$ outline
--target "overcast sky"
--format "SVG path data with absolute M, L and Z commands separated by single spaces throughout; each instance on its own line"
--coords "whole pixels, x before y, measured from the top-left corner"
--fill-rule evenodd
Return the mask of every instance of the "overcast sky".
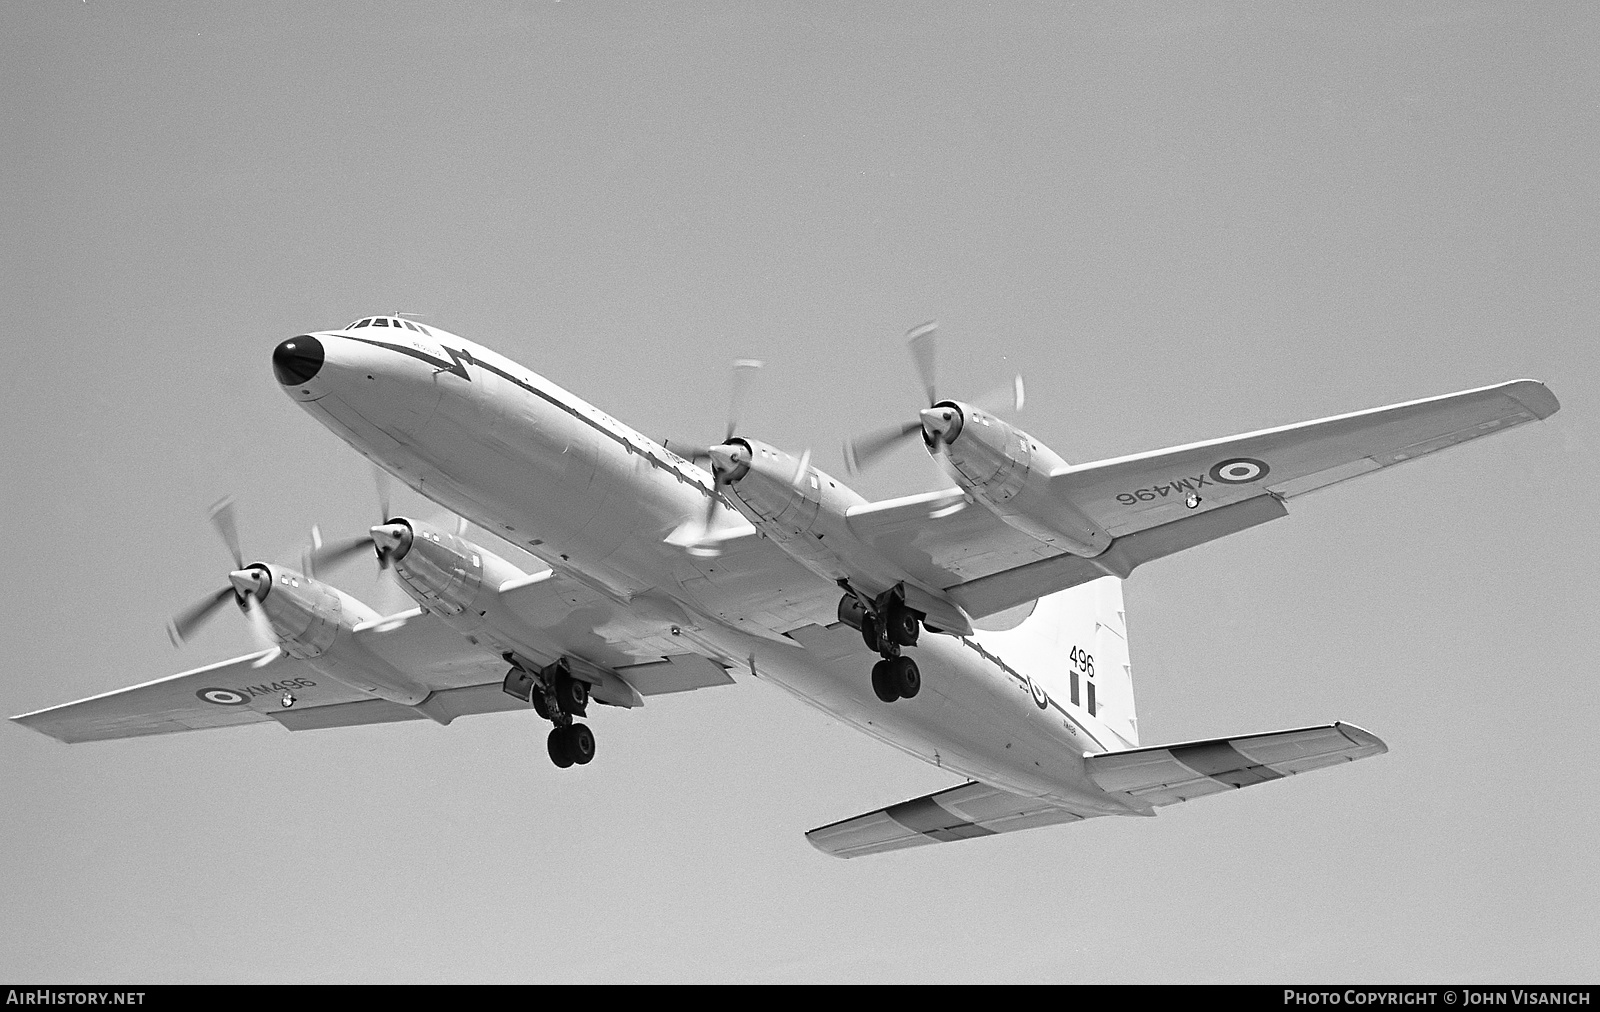
M 525 713 L 295 734 L 270 726 L 67 747 L 10 723 L 0 729 L 0 978 L 36 981 L 1590 981 L 1600 975 L 1596 676 L 1600 218 L 1600 9 L 1591 4 L 352 4 L 137 4 L 41 1 L 0 4 L 0 300 L 9 368 L 0 373 L 1 710 L 16 714 L 246 652 L 250 632 L 230 611 L 178 652 L 162 631 L 167 616 L 223 582 L 228 560 L 204 516 L 219 495 L 236 495 L 247 555 L 293 560 L 310 527 L 356 533 L 377 511 L 361 458 L 278 392 L 268 362 L 277 341 L 375 312 L 404 311 L 501 351 L 654 436 L 699 441 L 720 433 L 731 359 L 767 360 L 742 428 L 840 473 L 843 437 L 909 415 L 920 396 L 899 336 L 924 318 L 943 320 L 945 389 L 972 395 L 1019 369 L 1030 382 L 1024 426 L 1071 461 L 1086 461 L 1528 376 L 1547 381 L 1564 404 L 1555 418 L 1296 501 L 1289 518 L 1142 568 L 1125 586 L 1141 732 L 1146 744 L 1349 720 L 1386 739 L 1389 755 L 1132 819 L 1107 819 L 842 863 L 810 848 L 804 830 L 953 784 L 952 777 L 843 727 L 768 685 L 749 682 L 598 715 L 596 762 L 561 772 L 545 758 L 545 724 Z M 910 446 L 854 484 L 875 499 L 929 488 L 930 469 Z M 353 564 L 335 582 L 378 607 L 399 608 L 403 595 Z

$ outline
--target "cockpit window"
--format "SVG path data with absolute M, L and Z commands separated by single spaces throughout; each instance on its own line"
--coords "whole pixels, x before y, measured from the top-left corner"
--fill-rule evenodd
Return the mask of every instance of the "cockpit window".
M 411 322 L 402 320 L 401 322 L 403 326 L 414 331 L 418 328 L 413 324 Z
M 373 326 L 380 326 L 385 327 L 389 326 L 389 321 L 384 318 L 376 318 L 373 322 Z
M 369 326 L 371 322 L 370 318 L 359 320 L 348 329 L 354 329 Z

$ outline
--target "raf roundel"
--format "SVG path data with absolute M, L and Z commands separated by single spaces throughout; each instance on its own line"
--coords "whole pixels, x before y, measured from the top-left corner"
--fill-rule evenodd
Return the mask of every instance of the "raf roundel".
M 197 690 L 196 694 L 201 700 L 218 705 L 232 706 L 243 705 L 249 702 L 248 696 L 234 690 L 225 688 L 206 688 Z
M 1251 458 L 1233 458 L 1216 463 L 1210 470 L 1210 477 L 1219 483 L 1230 484 L 1243 484 L 1263 479 L 1271 470 L 1266 462 Z
M 1048 694 L 1044 686 L 1030 676 L 1028 679 L 1028 685 L 1034 701 L 1037 706 L 1041 709 L 1046 709 L 1049 704 L 1049 699 Z

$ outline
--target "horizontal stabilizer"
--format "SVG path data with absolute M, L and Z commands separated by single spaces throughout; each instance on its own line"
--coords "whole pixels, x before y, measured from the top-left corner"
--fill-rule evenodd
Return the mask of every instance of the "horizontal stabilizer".
M 1016 795 L 979 782 L 972 782 L 815 829 L 805 835 L 818 850 L 844 859 L 938 842 L 947 842 L 1076 821 L 1098 813 L 1079 814 L 1040 799 Z
M 1138 805 L 1163 806 L 1381 754 L 1388 748 L 1379 738 L 1352 724 L 1336 723 L 1329 725 L 1097 754 L 1085 758 L 1087 773 L 1102 789 Z

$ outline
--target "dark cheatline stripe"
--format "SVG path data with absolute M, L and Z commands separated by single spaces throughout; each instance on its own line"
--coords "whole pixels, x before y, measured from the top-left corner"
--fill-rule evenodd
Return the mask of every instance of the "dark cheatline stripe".
M 715 495 L 712 488 L 695 480 L 654 455 L 630 446 L 624 437 L 589 418 L 556 397 L 491 364 L 474 358 L 466 350 L 456 351 L 446 347 L 452 358 L 448 363 L 416 349 L 368 338 L 344 335 L 349 339 L 409 356 L 471 381 L 462 359 L 498 376 L 527 392 L 542 399 L 608 438 L 639 454 L 654 466 L 671 474 L 680 481 L 708 495 Z
M 1170 752 L 1177 760 L 1195 771 L 1236 788 L 1283 778 L 1285 775 L 1251 761 L 1241 754 L 1226 740 L 1170 748 Z
M 946 842 L 982 836 L 995 835 L 993 831 L 961 819 L 939 805 L 930 796 L 894 805 L 885 809 L 885 813 L 904 827 L 942 842 Z

